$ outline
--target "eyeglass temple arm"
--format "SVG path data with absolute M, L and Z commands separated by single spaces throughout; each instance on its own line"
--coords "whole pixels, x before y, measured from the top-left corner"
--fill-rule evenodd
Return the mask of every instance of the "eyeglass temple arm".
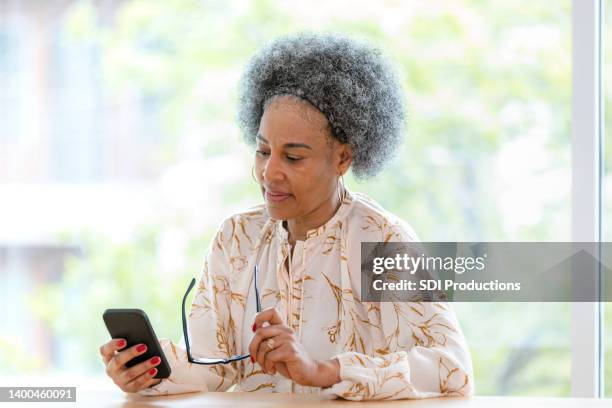
M 188 295 L 194 286 L 196 281 L 193 277 L 188 288 L 184 295 L 182 302 L 182 318 L 183 332 L 186 349 L 187 355 L 189 360 L 193 360 L 190 352 L 190 348 L 188 336 L 187 324 L 185 311 L 186 305 L 186 300 Z
M 256 310 L 258 313 L 261 312 L 261 307 L 259 291 L 258 284 L 258 273 L 259 275 L 258 265 L 255 265 L 254 270 L 254 285 L 256 301 Z

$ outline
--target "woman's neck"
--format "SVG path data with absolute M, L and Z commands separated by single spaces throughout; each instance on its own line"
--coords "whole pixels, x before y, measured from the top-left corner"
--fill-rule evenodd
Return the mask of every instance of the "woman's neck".
M 297 240 L 305 240 L 307 232 L 324 224 L 331 219 L 338 210 L 341 204 L 341 200 L 335 190 L 330 200 L 325 200 L 320 206 L 310 213 L 298 218 L 287 220 L 286 224 L 288 229 L 289 243 L 293 246 Z

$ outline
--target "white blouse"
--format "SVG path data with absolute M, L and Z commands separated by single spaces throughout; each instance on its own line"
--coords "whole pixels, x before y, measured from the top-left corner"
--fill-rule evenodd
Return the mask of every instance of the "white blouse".
M 252 283 L 254 264 L 259 264 L 259 287 L 262 309 L 276 307 L 312 358 L 324 360 L 337 357 L 340 367 L 340 382 L 328 388 L 301 386 L 282 376 L 264 374 L 258 364 L 248 359 L 225 365 L 206 366 L 189 363 L 183 346 L 164 339 L 159 340 L 173 373 L 157 385 L 138 392 L 148 396 L 200 391 L 224 391 L 236 384 L 235 391 L 319 393 L 332 398 L 338 397 L 351 400 L 422 398 L 444 396 L 471 395 L 474 391 L 471 357 L 459 324 L 449 304 L 442 302 L 388 302 L 374 303 L 360 301 L 361 269 L 360 251 L 362 242 L 406 242 L 419 240 L 411 227 L 363 194 L 348 191 L 335 215 L 323 225 L 308 232 L 305 241 L 297 241 L 292 255 L 287 232 L 282 222 L 269 217 L 263 204 L 227 218 L 220 227 L 208 251 L 189 315 L 188 325 L 193 357 L 225 357 L 246 353 L 253 334 L 251 328 L 256 311 L 254 288 Z

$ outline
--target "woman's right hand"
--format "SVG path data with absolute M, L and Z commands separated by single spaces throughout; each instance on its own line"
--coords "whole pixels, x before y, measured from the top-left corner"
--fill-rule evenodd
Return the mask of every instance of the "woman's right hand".
M 100 347 L 100 353 L 106 368 L 106 373 L 121 390 L 129 393 L 133 393 L 157 384 L 162 380 L 153 378 L 157 371 L 154 367 L 160 364 L 161 359 L 157 356 L 128 368 L 124 364 L 137 356 L 143 354 L 146 350 L 146 344 L 138 344 L 119 352 L 127 344 L 125 339 L 113 339 Z

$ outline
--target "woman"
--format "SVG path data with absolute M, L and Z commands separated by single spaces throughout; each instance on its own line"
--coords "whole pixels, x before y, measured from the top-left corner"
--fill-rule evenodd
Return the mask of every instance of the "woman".
M 470 395 L 474 390 L 470 355 L 456 318 L 447 303 L 362 302 L 360 298 L 360 243 L 367 241 L 405 242 L 418 240 L 411 227 L 364 195 L 348 191 L 340 180 L 350 168 L 358 179 L 375 175 L 398 148 L 403 132 L 404 110 L 400 87 L 390 67 L 376 50 L 350 39 L 334 35 L 301 34 L 277 40 L 253 57 L 242 79 L 239 121 L 247 142 L 256 145 L 254 173 L 266 203 L 229 217 L 222 223 L 209 250 L 189 316 L 189 334 L 192 356 L 221 358 L 249 352 L 253 357 L 228 364 L 198 365 L 188 362 L 185 348 L 162 338 L 161 344 L 173 371 L 169 379 L 154 380 L 156 358 L 127 369 L 124 364 L 140 353 L 135 346 L 120 352 L 125 343 L 116 338 L 100 348 L 109 376 L 126 392 L 154 395 L 201 391 L 224 391 L 236 384 L 237 391 L 256 391 L 314 393 L 354 400 L 420 398 L 453 395 Z M 256 314 L 253 270 L 257 264 L 262 311 Z

